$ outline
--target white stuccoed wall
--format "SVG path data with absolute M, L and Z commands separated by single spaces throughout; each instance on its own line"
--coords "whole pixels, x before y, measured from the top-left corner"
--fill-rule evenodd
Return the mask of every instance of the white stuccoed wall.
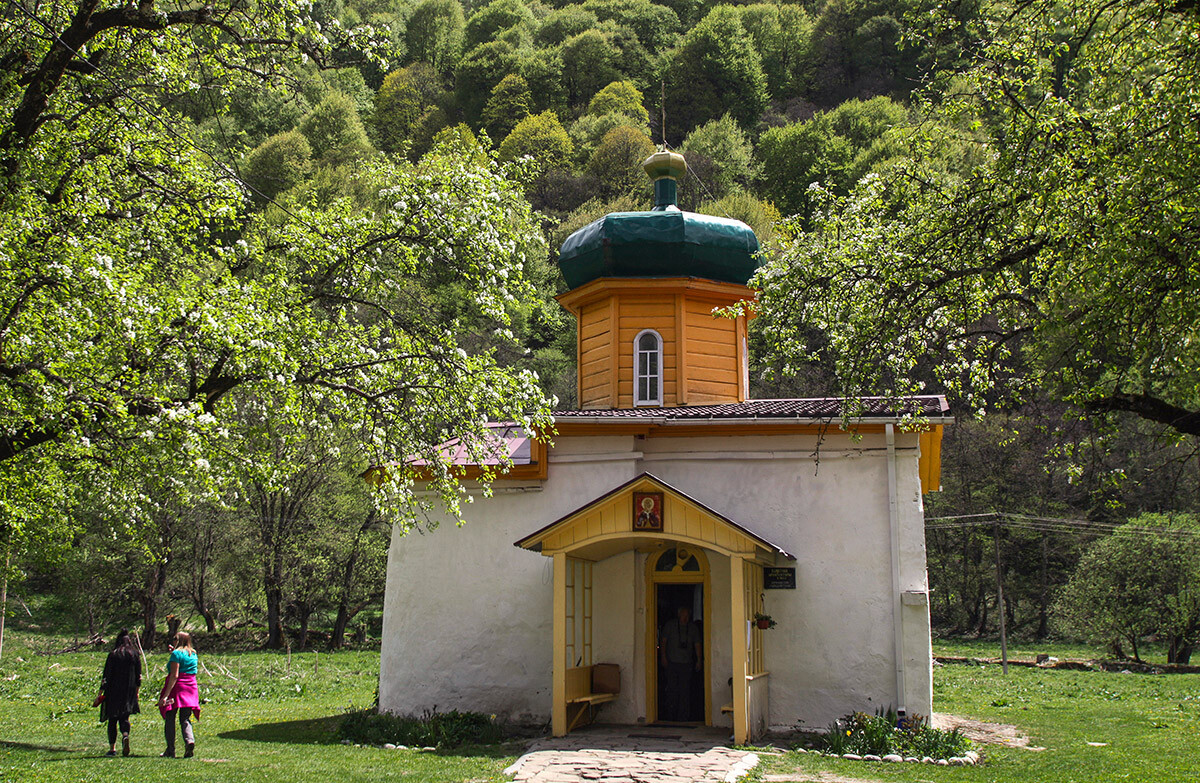
M 466 507 L 467 525 L 459 529 L 448 521 L 431 534 L 394 535 L 389 555 L 380 684 L 381 708 L 407 715 L 431 708 L 481 711 L 528 722 L 549 720 L 551 677 L 551 559 L 514 547 L 512 543 L 645 471 L 651 473 L 794 554 L 798 589 L 766 591 L 766 609 L 780 624 L 765 635 L 770 726 L 821 728 L 848 711 L 897 706 L 886 446 L 882 434 L 856 442 L 837 432 L 827 436 L 816 457 L 814 436 L 739 436 L 678 439 L 621 437 L 559 438 L 550 455 L 549 479 L 536 491 L 504 492 L 505 482 L 497 482 L 498 495 Z M 594 659 L 622 665 L 622 696 L 601 711 L 601 720 L 633 723 L 645 718 L 645 556 L 626 553 L 595 565 Z M 917 435 L 897 433 L 897 485 L 902 591 L 926 591 L 923 515 L 917 468 Z M 730 660 L 728 559 L 708 550 L 712 578 L 711 671 L 713 723 L 730 725 L 718 708 L 729 700 Z M 931 712 L 931 663 L 928 608 L 911 597 L 902 608 L 907 710 L 924 715 Z

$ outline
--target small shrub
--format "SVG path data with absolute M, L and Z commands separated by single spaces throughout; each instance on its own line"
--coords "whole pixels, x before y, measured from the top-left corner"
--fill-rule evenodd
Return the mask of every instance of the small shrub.
M 956 729 L 948 732 L 925 725 L 922 718 L 915 716 L 899 720 L 895 711 L 881 711 L 873 716 L 858 711 L 835 722 L 821 739 L 822 749 L 835 754 L 853 753 L 859 755 L 878 755 L 897 754 L 908 757 L 948 758 L 962 755 L 971 749 L 971 742 Z
M 428 711 L 419 718 L 399 716 L 370 709 L 349 711 L 339 728 L 339 738 L 362 744 L 379 745 L 387 743 L 445 748 L 453 748 L 468 744 L 493 744 L 504 739 L 504 730 L 495 722 L 494 717 L 478 713 L 453 711 L 443 713 Z

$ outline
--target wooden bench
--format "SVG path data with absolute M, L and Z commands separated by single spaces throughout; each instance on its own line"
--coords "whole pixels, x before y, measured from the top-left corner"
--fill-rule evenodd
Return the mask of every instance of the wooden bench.
M 583 723 L 583 717 L 587 716 L 587 722 L 594 720 L 594 711 L 597 706 L 615 700 L 619 694 L 619 670 L 615 687 L 612 683 L 606 687 L 615 689 L 598 692 L 594 686 L 596 666 L 611 667 L 611 663 L 569 668 L 566 673 L 566 699 L 567 703 L 568 733 Z

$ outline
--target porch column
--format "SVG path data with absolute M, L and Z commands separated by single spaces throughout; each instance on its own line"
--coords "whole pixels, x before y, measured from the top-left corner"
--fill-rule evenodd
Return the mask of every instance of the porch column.
M 554 736 L 561 737 L 567 735 L 566 672 L 566 624 L 567 592 L 566 581 L 567 557 L 565 553 L 560 552 L 553 554 L 553 625 L 552 638 L 553 642 L 552 679 L 552 731 Z
M 749 738 L 748 724 L 747 637 L 748 633 L 747 624 L 745 590 L 745 579 L 746 567 L 742 556 L 734 554 L 729 557 L 730 568 L 731 610 L 731 646 L 732 660 L 734 743 L 745 744 Z

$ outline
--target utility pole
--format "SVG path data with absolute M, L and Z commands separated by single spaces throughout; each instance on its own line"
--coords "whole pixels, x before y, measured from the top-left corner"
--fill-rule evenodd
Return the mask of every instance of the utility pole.
M 1001 517 L 997 515 L 994 525 L 995 558 L 998 602 L 998 607 L 1001 647 L 1001 653 L 1003 673 L 1007 676 L 1008 670 L 1007 643 L 1006 632 L 1006 623 L 1002 579 L 1002 573 L 1000 549 L 1000 531 Z

